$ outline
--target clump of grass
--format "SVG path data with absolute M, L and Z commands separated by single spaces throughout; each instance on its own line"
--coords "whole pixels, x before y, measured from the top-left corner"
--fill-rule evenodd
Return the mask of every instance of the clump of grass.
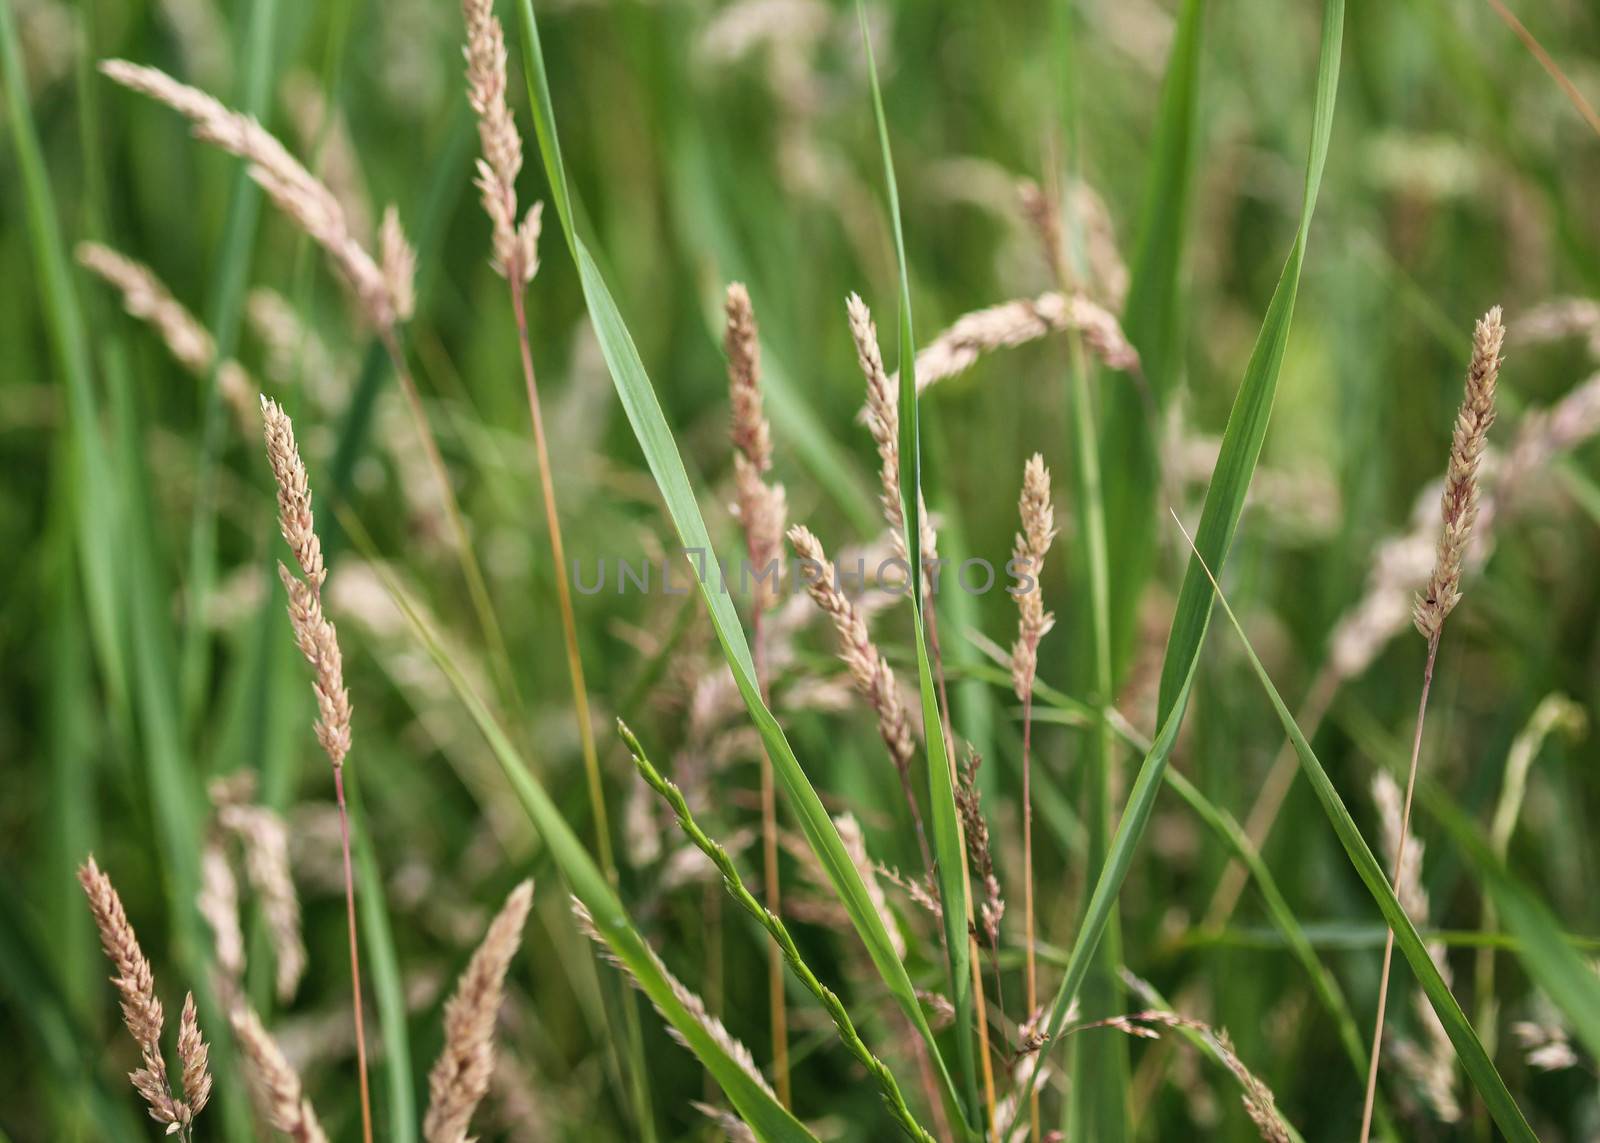
M 182 1098 L 175 1096 L 161 1044 L 165 1013 L 156 992 L 153 971 L 113 884 L 90 855 L 78 871 L 78 879 L 88 899 L 105 955 L 116 971 L 113 981 L 120 995 L 123 1021 L 140 1051 L 141 1065 L 128 1078 L 147 1106 L 151 1117 L 187 1143 L 193 1136 L 193 1122 L 208 1102 L 213 1083 L 208 1068 L 208 1049 L 199 1028 L 193 993 L 187 994 L 180 1018 L 178 1042 Z
M 842 1043 L 872 1076 L 898 1125 L 913 1139 L 933 1143 L 933 1139 L 912 1114 L 890 1069 L 863 1042 L 843 1002 L 829 989 L 823 985 L 801 955 L 783 921 L 749 892 L 726 850 L 706 834 L 695 819 L 680 789 L 655 769 L 630 729 L 619 723 L 619 730 L 644 781 L 668 803 L 686 837 L 713 862 L 729 894 L 765 929 L 805 988 L 821 1003 L 834 1024 Z
M 1442 524 L 1432 574 L 1413 606 L 1414 625 L 1427 641 L 1427 655 L 1391 879 L 1397 890 L 1405 865 L 1412 804 L 1428 701 L 1443 623 L 1459 601 L 1462 568 L 1477 517 L 1479 499 L 1478 470 L 1496 412 L 1495 399 L 1505 329 L 1500 308 L 1494 306 L 1476 326 L 1464 397 L 1456 419 L 1441 505 Z M 1387 933 L 1360 1136 L 1364 1143 L 1369 1138 L 1381 1051 L 1394 939 L 1392 926 Z

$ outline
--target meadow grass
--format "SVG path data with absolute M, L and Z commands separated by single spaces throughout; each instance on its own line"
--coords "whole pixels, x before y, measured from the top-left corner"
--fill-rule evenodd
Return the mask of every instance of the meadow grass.
M 1600 1111 L 1592 770 L 1600 408 L 1592 20 L 1582 14 L 1420 6 L 1239 10 L 1192 1 L 987 8 L 744 0 L 721 5 L 397 4 L 300 11 L 274 0 L 88 7 L 28 0 L 1 9 L 0 263 L 32 285 L 0 321 L 14 360 L 0 391 L 12 560 L 1 618 L 14 779 L 0 925 L 0 1025 L 21 1049 L 0 1103 L 5 1138 L 697 1139 L 1582 1138 Z

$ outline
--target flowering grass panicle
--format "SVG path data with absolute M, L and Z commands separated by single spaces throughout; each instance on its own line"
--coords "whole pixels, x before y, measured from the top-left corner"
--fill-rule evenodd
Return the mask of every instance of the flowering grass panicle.
M 444 1012 L 445 1044 L 429 1076 L 430 1102 L 422 1125 L 426 1143 L 464 1143 L 472 1115 L 489 1088 L 494 1071 L 494 1029 L 504 995 L 504 981 L 512 959 L 520 945 L 523 929 L 532 902 L 533 882 L 524 880 L 511 892 L 461 976 Z
M 1495 398 L 1505 331 L 1500 307 L 1495 306 L 1477 323 L 1464 397 L 1456 421 L 1441 503 L 1443 526 L 1438 543 L 1434 567 L 1428 583 L 1415 602 L 1413 614 L 1416 627 L 1425 638 L 1436 641 L 1445 619 L 1459 602 L 1461 570 L 1478 512 L 1479 492 L 1478 470 L 1496 413 Z

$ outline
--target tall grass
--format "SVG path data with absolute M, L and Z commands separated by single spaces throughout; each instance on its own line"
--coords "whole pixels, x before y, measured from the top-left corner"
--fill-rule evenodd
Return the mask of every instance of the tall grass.
M 1142 7 L 1083 0 L 1025 12 L 743 0 L 714 9 L 466 4 L 449 20 L 411 4 L 304 11 L 253 0 L 211 25 L 200 5 L 121 13 L 28 0 L 0 11 L 6 138 L 0 157 L 0 264 L 33 285 L 0 320 L 15 365 L 0 387 L 0 530 L 19 555 L 0 576 L 0 676 L 18 701 L 0 722 L 22 763 L 0 850 L 21 874 L 0 895 L 0 1026 L 21 1048 L 0 1079 L 0 1136 L 462 1139 L 1028 1139 L 1565 1137 L 1596 1113 L 1584 1072 L 1600 1054 L 1600 981 L 1588 967 L 1591 779 L 1577 713 L 1593 705 L 1597 286 L 1580 17 L 1390 8 L 1243 11 L 1187 0 Z M 1446 445 L 1459 327 L 1503 295 L 1510 361 L 1498 425 L 1481 412 Z M 264 129 L 293 91 L 320 89 L 325 115 L 291 153 Z M 265 415 L 296 574 L 276 580 L 273 501 L 252 442 Z M 181 111 L 219 158 L 101 78 L 98 70 Z M 737 557 L 788 562 L 782 581 L 749 585 Z M 1441 568 L 1432 474 L 1449 451 Z M 1396 639 L 1420 587 L 1426 648 Z

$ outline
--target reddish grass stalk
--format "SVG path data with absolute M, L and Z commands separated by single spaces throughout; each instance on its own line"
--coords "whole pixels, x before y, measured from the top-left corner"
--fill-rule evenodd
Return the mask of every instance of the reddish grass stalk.
M 341 766 L 334 771 L 337 804 L 340 824 L 343 871 L 345 885 L 347 925 L 352 988 L 352 995 L 364 1143 L 373 1143 L 372 1121 L 363 1012 L 354 882 L 352 866 L 349 821 Z
M 555 569 L 557 592 L 569 675 L 599 855 L 603 871 L 614 886 L 619 878 L 614 860 L 583 667 L 578 640 L 541 407 L 531 353 L 522 282 L 508 279 L 518 335 L 521 362 L 529 406 L 548 533 Z
M 1391 883 L 1397 886 L 1404 864 L 1415 781 L 1417 775 L 1425 718 L 1434 670 L 1439 639 L 1438 632 L 1430 637 L 1402 813 L 1401 830 L 1396 849 Z M 1394 942 L 1394 933 L 1392 927 L 1387 932 L 1370 1061 L 1364 1100 L 1360 1139 L 1365 1143 L 1369 1138 L 1374 1106 Z

